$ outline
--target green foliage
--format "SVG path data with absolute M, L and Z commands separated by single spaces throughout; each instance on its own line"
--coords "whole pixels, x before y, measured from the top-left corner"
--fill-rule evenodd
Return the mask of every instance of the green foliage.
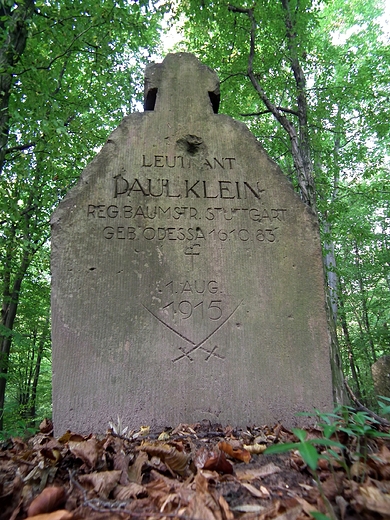
M 339 406 L 331 413 L 323 413 L 317 410 L 313 413 L 302 413 L 297 415 L 312 417 L 316 418 L 316 425 L 322 432 L 322 438 L 309 438 L 306 430 L 294 428 L 292 430 L 299 442 L 285 443 L 272 445 L 265 450 L 264 454 L 270 454 L 285 453 L 291 450 L 297 450 L 306 464 L 310 469 L 317 484 L 320 493 L 329 514 L 329 517 L 320 513 L 309 513 L 315 518 L 321 520 L 329 519 L 336 520 L 336 515 L 322 488 L 321 482 L 318 475 L 318 460 L 323 459 L 328 460 L 332 468 L 332 461 L 337 461 L 349 475 L 350 459 L 361 459 L 366 460 L 369 442 L 380 437 L 390 439 L 390 434 L 378 430 L 379 422 L 368 413 L 363 411 L 356 411 L 352 408 L 347 406 Z M 340 438 L 341 433 L 348 435 L 348 445 L 335 440 Z M 317 447 L 325 447 L 325 451 L 319 451 Z M 350 452 L 350 446 L 354 446 L 353 453 Z
M 349 376 L 357 396 L 370 406 L 376 406 L 370 366 L 381 355 L 390 354 L 389 315 L 390 310 L 389 247 L 390 215 L 388 182 L 389 172 L 390 48 L 381 17 L 384 5 L 380 0 L 337 0 L 296 2 L 289 0 L 288 4 L 292 16 L 297 56 L 306 78 L 305 96 L 308 104 L 308 128 L 310 143 L 310 156 L 314 166 L 314 180 L 329 284 L 334 302 L 334 313 L 340 345 L 344 373 Z M 218 71 L 221 81 L 221 111 L 245 121 L 292 182 L 297 186 L 289 138 L 264 105 L 248 78 L 247 73 L 251 24 L 247 15 L 227 9 L 229 4 L 245 9 L 252 9 L 257 24 L 253 68 L 257 78 L 272 103 L 287 110 L 285 114 L 293 124 L 297 124 L 297 93 L 291 65 L 282 1 L 236 2 L 204 0 L 197 9 L 195 0 L 183 0 L 178 3 L 177 20 L 181 15 L 186 47 Z
M 3 301 L 2 344 L 0 352 L 0 370 L 3 382 L 8 381 L 8 397 L 4 411 L 6 424 L 32 414 L 39 416 L 50 411 L 50 340 L 45 331 L 49 330 L 49 220 L 54 207 L 76 181 L 82 170 L 126 112 L 133 110 L 142 90 L 142 69 L 150 54 L 157 46 L 163 7 L 158 10 L 147 0 L 136 2 L 106 0 L 97 3 L 87 0 L 75 2 L 64 0 L 57 2 L 35 2 L 35 9 L 25 16 L 22 23 L 15 25 L 15 17 L 22 13 L 23 4 L 4 7 L 1 24 L 5 38 L 0 41 L 0 92 L 1 115 L 0 120 L 1 151 L 0 175 L 0 287 Z M 5 46 L 11 37 L 20 38 L 22 33 L 26 39 L 25 49 L 21 48 L 19 54 L 12 54 L 16 47 Z M 5 386 L 0 384 L 0 411 Z M 33 379 L 38 372 L 38 382 Z
M 317 470 L 318 464 L 318 460 L 321 458 L 315 446 L 318 445 L 329 447 L 345 448 L 341 443 L 332 440 L 327 437 L 320 439 L 307 439 L 308 435 L 306 431 L 301 429 L 293 428 L 292 431 L 299 440 L 299 442 L 291 443 L 278 444 L 268 447 L 264 453 L 269 454 L 284 453 L 291 450 L 298 450 L 302 458 L 309 468 L 314 471 Z

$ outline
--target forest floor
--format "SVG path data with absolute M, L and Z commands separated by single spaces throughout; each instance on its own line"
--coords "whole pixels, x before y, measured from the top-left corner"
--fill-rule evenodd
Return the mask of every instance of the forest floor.
M 306 427 L 306 438 L 299 443 L 294 433 L 279 425 L 272 427 L 253 427 L 243 430 L 204 423 L 179 426 L 173 430 L 152 433 L 148 428 L 128 433 L 116 424 L 103 436 L 85 436 L 69 432 L 60 438 L 53 437 L 51 421 L 43 421 L 39 433 L 26 440 L 12 438 L 0 444 L 0 520 L 18 520 L 28 517 L 37 520 L 115 519 L 186 520 L 297 520 L 318 519 L 365 520 L 390 519 L 390 440 L 380 436 L 389 430 L 379 425 L 365 424 L 366 433 L 360 437 L 347 428 L 340 428 L 334 437 L 343 447 L 321 445 L 324 429 Z M 263 454 L 265 447 L 297 442 L 295 449 L 284 453 Z

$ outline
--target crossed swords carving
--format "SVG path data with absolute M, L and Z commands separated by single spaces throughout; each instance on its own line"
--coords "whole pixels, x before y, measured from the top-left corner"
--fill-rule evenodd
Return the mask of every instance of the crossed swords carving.
M 181 355 L 171 361 L 174 363 L 184 358 L 188 358 L 192 363 L 193 359 L 190 354 L 191 354 L 200 349 L 204 351 L 209 355 L 206 357 L 206 361 L 208 361 L 212 355 L 213 356 L 223 359 L 225 359 L 216 353 L 218 347 L 216 346 L 210 351 L 203 347 L 204 344 L 219 330 L 220 330 L 235 313 L 240 306 L 243 300 L 242 300 L 225 319 L 207 336 L 201 342 L 197 343 L 188 338 L 184 335 L 176 330 L 164 321 L 158 316 L 143 304 L 142 305 L 145 309 L 148 312 L 158 321 L 183 340 L 191 345 L 190 351 L 186 352 L 183 346 L 178 348 L 182 353 Z

